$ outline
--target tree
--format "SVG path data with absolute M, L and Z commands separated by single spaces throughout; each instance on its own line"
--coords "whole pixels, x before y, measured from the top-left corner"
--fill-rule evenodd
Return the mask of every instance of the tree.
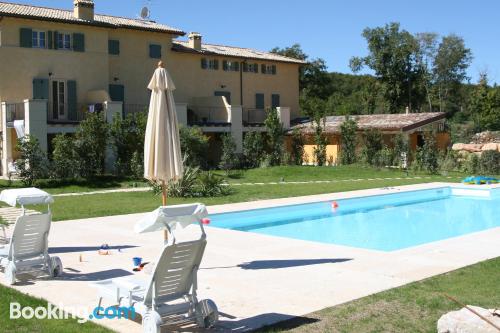
M 105 120 L 102 113 L 90 113 L 85 120 L 80 123 L 75 136 L 76 139 L 75 144 L 76 152 L 78 156 L 79 166 L 79 174 L 85 178 L 91 178 L 97 175 L 103 174 L 104 170 L 105 153 L 109 135 L 109 130 L 108 125 Z
M 382 27 L 372 28 L 366 28 L 362 34 L 368 43 L 369 55 L 365 57 L 355 57 L 351 59 L 350 66 L 353 71 L 358 72 L 363 66 L 367 66 L 374 71 L 377 77 L 383 85 L 383 92 L 389 107 L 389 112 L 399 112 L 407 106 L 411 109 L 413 107 L 418 108 L 421 103 L 423 94 L 418 89 L 422 79 L 422 72 L 417 60 L 417 54 L 419 47 L 418 42 L 412 34 L 405 30 L 400 30 L 400 23 L 391 23 Z
M 434 33 L 417 33 L 416 38 L 419 46 L 418 48 L 416 58 L 418 66 L 419 65 L 422 72 L 422 77 L 427 99 L 428 107 L 428 111 L 432 113 L 432 87 L 435 81 L 434 62 L 436 57 L 437 47 L 438 34 Z
M 315 124 L 315 133 L 314 140 L 315 144 L 314 151 L 314 155 L 316 162 L 317 166 L 322 166 L 326 164 L 327 157 L 326 155 L 327 141 L 324 133 L 323 132 L 323 128 L 321 125 L 321 121 L 316 119 Z
M 209 138 L 203 134 L 202 130 L 198 127 L 188 127 L 180 126 L 180 143 L 184 161 L 187 166 L 198 167 L 202 166 L 205 167 L 207 166 L 206 158 L 209 144 Z
M 269 52 L 308 62 L 302 66 L 301 65 L 299 72 L 299 86 L 301 93 L 310 96 L 327 99 L 329 95 L 329 89 L 330 79 L 326 69 L 327 69 L 325 61 L 320 58 L 313 59 L 308 61 L 308 55 L 304 52 L 299 44 L 295 44 L 290 47 L 281 48 L 277 47 L 274 48 Z
M 244 137 L 243 144 L 243 151 L 244 163 L 246 167 L 250 168 L 254 168 L 259 166 L 265 155 L 265 149 L 263 135 L 259 132 L 247 132 Z
M 79 175 L 79 159 L 76 152 L 75 141 L 73 137 L 69 135 L 65 134 L 59 134 L 52 140 L 52 144 L 54 148 L 52 154 L 52 162 L 53 176 L 58 179 L 77 178 Z
M 29 135 L 25 135 L 25 136 L 17 140 L 16 149 L 19 153 L 19 156 L 15 163 L 16 168 L 22 181 L 25 186 L 33 186 L 37 180 L 47 177 L 47 160 L 46 156 L 40 147 L 39 141 L 36 137 Z
M 304 154 L 304 138 L 302 134 L 299 129 L 295 128 L 294 129 L 291 138 L 291 159 L 293 164 L 297 165 L 301 165 L 303 164 Z
M 497 87 L 492 89 L 488 84 L 488 77 L 483 73 L 478 84 L 471 95 L 469 106 L 469 110 L 474 121 L 475 126 L 477 131 L 488 130 L 500 130 L 500 89 Z
M 383 139 L 382 134 L 379 130 L 375 129 L 370 129 L 365 131 L 363 135 L 364 141 L 365 155 L 366 162 L 371 165 L 378 165 L 378 160 L 379 154 L 383 147 Z
M 222 135 L 222 152 L 221 159 L 219 165 L 220 169 L 224 170 L 228 174 L 232 170 L 238 167 L 239 163 L 239 159 L 236 153 L 236 144 L 231 134 L 227 133 Z
M 460 87 L 460 85 L 467 77 L 466 71 L 472 60 L 472 53 L 470 49 L 466 48 L 463 38 L 453 34 L 444 37 L 438 47 L 433 64 L 433 68 L 439 99 L 439 105 L 441 113 L 445 111 L 446 104 L 451 95 L 455 96 Z
M 268 152 L 268 156 L 270 165 L 273 166 L 280 165 L 282 160 L 284 149 L 284 136 L 285 132 L 282 124 L 280 120 L 276 109 L 266 109 L 267 116 L 264 122 L 267 130 L 266 137 L 267 135 Z
M 352 164 L 356 162 L 356 148 L 357 124 L 355 120 L 347 116 L 343 123 L 342 123 L 340 127 L 341 133 L 341 150 L 340 154 L 341 158 L 341 164 Z

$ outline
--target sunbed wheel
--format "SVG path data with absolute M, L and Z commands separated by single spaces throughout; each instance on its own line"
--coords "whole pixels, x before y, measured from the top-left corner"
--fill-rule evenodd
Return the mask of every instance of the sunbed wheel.
M 217 324 L 219 315 L 218 310 L 216 305 L 213 301 L 209 299 L 205 299 L 205 300 L 200 301 L 197 306 L 197 314 L 202 316 L 203 320 L 203 325 L 200 325 L 206 328 L 210 328 L 216 325 Z
M 16 281 L 16 270 L 15 266 L 11 263 L 9 263 L 5 269 L 5 278 L 6 282 L 10 285 L 14 285 Z
M 161 317 L 156 311 L 152 310 L 148 310 L 144 315 L 142 320 L 143 332 L 148 333 L 160 333 L 161 331 L 162 320 Z
M 51 277 L 57 277 L 61 275 L 63 271 L 63 267 L 62 262 L 60 258 L 56 256 L 57 257 L 52 257 L 50 258 L 51 262 L 50 269 L 51 269 L 50 273 Z

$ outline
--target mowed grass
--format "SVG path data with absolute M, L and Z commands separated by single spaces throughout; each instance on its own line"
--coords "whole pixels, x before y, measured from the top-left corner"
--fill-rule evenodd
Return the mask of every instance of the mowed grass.
M 50 319 L 25 319 L 21 318 L 17 319 L 10 319 L 10 303 L 15 302 L 20 303 L 22 307 L 30 306 L 28 307 L 36 308 L 41 306 L 47 308 L 47 301 L 27 295 L 10 288 L 0 285 L 0 332 L 11 333 L 67 333 L 71 332 L 86 333 L 108 333 L 113 332 L 93 322 L 78 323 L 76 319 L 48 320 Z
M 298 318 L 283 322 L 257 331 L 262 333 L 281 332 L 289 332 L 304 333 L 308 332 L 349 333 L 365 333 L 436 332 L 438 319 L 447 312 L 457 310 L 461 307 L 445 298 L 442 293 L 452 296 L 466 304 L 476 305 L 486 308 L 500 308 L 500 257 L 441 275 L 376 294 Z
M 201 202 L 207 205 L 225 204 L 258 200 L 299 196 L 347 191 L 371 188 L 375 188 L 439 181 L 459 181 L 456 177 L 451 179 L 440 176 L 431 176 L 418 179 L 388 179 L 364 181 L 342 181 L 331 183 L 287 184 L 246 185 L 232 186 L 232 193 L 226 196 L 207 198 L 168 198 L 168 205 L 197 202 Z M 54 221 L 137 213 L 150 211 L 157 208 L 161 202 L 161 197 L 148 191 L 146 192 L 128 192 L 77 196 L 57 197 L 51 207 Z

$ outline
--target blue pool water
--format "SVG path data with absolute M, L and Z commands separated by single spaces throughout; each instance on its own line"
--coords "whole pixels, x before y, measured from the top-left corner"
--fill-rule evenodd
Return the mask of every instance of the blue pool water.
M 500 189 L 491 190 L 491 195 L 487 197 L 453 195 L 450 187 L 436 189 L 416 191 L 349 199 L 338 200 L 339 209 L 333 210 L 330 202 L 323 202 L 235 212 L 231 213 L 217 214 L 211 216 L 211 226 L 258 233 L 269 235 L 385 251 L 391 251 L 458 236 L 500 226 Z

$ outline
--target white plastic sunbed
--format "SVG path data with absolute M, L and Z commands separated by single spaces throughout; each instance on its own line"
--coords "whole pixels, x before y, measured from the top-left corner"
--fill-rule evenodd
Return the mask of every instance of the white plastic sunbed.
M 198 206 L 192 205 L 192 215 L 184 214 L 191 209 L 184 204 L 181 209 L 174 207 L 162 207 L 148 217 L 159 220 L 171 220 L 164 225 L 170 232 L 171 237 L 168 243 L 163 249 L 148 281 L 141 280 L 133 277 L 116 278 L 93 283 L 98 288 L 99 296 L 99 307 L 104 297 L 120 307 L 133 307 L 142 317 L 143 332 L 161 332 L 161 325 L 179 325 L 193 323 L 205 328 L 212 327 L 218 320 L 218 312 L 215 303 L 210 300 L 197 300 L 197 274 L 204 252 L 206 244 L 206 235 L 200 218 L 207 212 L 203 205 Z M 198 216 L 194 219 L 201 228 L 201 236 L 198 240 L 177 242 L 173 232 L 177 228 L 185 226 L 190 219 L 189 216 Z M 149 226 L 142 230 L 159 230 L 154 227 Z M 175 212 L 184 212 L 183 216 L 179 215 L 175 216 Z
M 4 271 L 6 281 L 11 285 L 15 284 L 17 275 L 22 274 L 28 274 L 37 276 L 48 275 L 52 277 L 56 277 L 62 273 L 63 266 L 59 257 L 50 257 L 48 254 L 48 237 L 50 229 L 51 219 L 50 205 L 46 213 L 40 213 L 29 215 L 24 215 L 24 205 L 48 204 L 48 205 L 54 201 L 49 194 L 36 188 L 28 188 L 26 189 L 15 189 L 2 191 L 0 195 L 0 201 L 3 201 L 14 207 L 19 203 L 23 209 L 22 215 L 17 218 L 12 235 L 8 244 L 0 247 L 0 270 Z

